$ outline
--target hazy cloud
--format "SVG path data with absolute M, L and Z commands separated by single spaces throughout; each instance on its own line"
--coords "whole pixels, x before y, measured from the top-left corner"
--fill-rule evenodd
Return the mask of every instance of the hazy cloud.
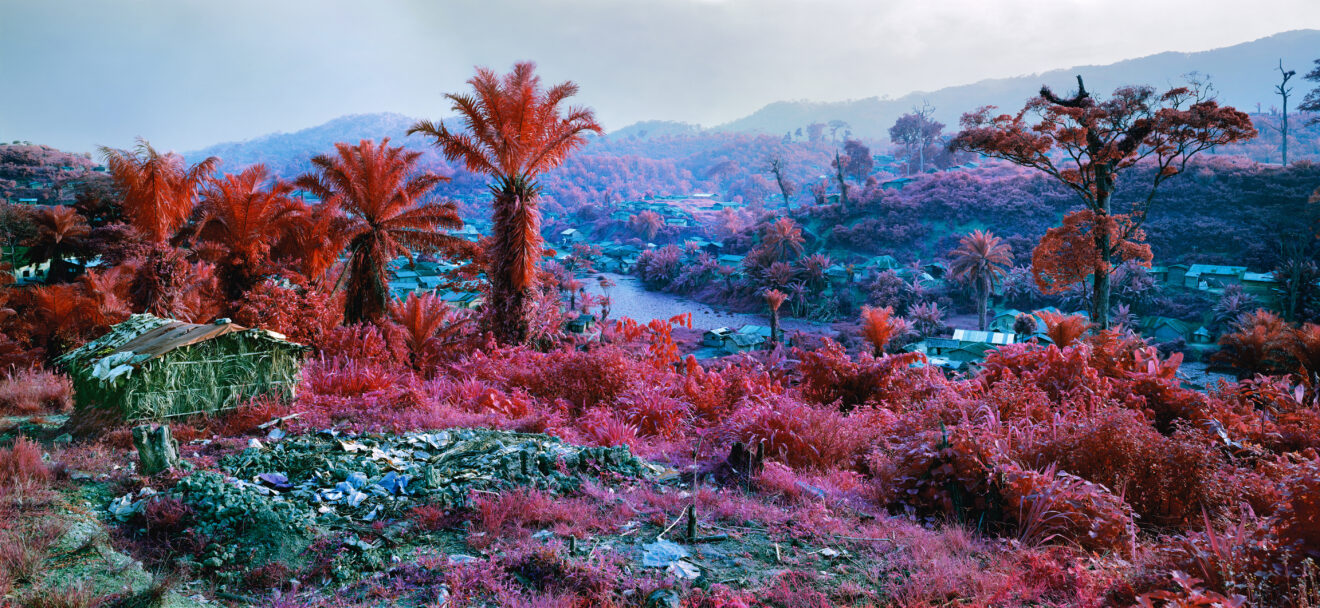
M 583 87 L 579 101 L 592 106 L 609 129 L 646 119 L 669 119 L 713 125 L 743 116 L 770 102 L 786 99 L 837 100 L 889 95 L 1076 65 L 1097 64 L 1169 50 L 1198 51 L 1247 41 L 1289 29 L 1320 28 L 1320 3 L 1310 0 L 1259 0 L 1246 9 L 1228 0 L 548 0 L 357 1 L 337 0 L 0 0 L 0 140 L 28 139 L 78 151 L 100 144 L 126 146 L 139 134 L 161 147 L 184 150 L 270 132 L 297 130 L 346 113 L 392 111 L 429 118 L 447 115 L 441 95 L 462 89 L 475 64 L 506 70 L 516 60 L 535 59 L 547 80 L 574 79 Z

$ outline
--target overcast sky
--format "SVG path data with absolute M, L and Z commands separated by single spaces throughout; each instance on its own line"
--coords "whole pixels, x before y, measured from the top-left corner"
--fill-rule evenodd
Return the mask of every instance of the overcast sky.
M 776 100 L 840 100 L 889 95 L 1086 64 L 1099 64 L 1171 50 L 1198 51 L 1244 42 L 1287 30 L 1320 27 L 1320 0 L 951 0 L 156 0 L 0 0 L 0 140 L 24 139 L 84 152 L 102 144 L 125 148 L 140 134 L 162 149 L 190 150 L 276 131 L 295 131 L 344 114 L 389 111 L 433 119 L 448 115 L 442 94 L 462 90 L 475 64 L 506 70 L 515 60 L 534 59 L 547 80 L 574 79 L 582 86 L 578 101 L 592 106 L 608 130 L 646 119 L 680 120 L 709 126 L 736 119 Z

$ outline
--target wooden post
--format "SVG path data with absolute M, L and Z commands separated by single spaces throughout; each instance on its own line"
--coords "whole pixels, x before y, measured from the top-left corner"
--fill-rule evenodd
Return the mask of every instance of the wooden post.
M 695 513 L 695 504 L 688 504 L 686 511 L 686 531 L 687 541 L 694 544 L 697 540 L 697 523 Z
M 171 469 L 179 465 L 178 446 L 172 435 L 168 425 L 140 425 L 132 429 L 134 444 L 137 450 L 139 459 L 139 472 L 143 475 L 153 475 Z

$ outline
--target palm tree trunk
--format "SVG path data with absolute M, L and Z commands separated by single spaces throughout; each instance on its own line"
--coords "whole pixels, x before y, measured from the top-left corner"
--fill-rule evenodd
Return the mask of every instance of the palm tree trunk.
M 978 315 L 978 329 L 985 332 L 987 324 L 987 311 L 989 291 L 988 287 L 984 286 L 979 289 Z
M 535 299 L 535 274 L 541 251 L 539 239 L 539 217 L 536 210 L 534 191 L 517 183 L 509 183 L 495 197 L 493 219 L 494 242 L 488 274 L 491 288 L 491 301 L 487 303 L 487 325 L 501 343 L 517 345 L 526 342 L 529 334 L 531 306 Z

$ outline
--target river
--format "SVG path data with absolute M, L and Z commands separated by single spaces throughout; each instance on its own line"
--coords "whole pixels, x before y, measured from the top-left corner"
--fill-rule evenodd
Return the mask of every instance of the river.
M 684 313 L 692 313 L 692 323 L 694 328 L 703 330 L 724 327 L 736 328 L 747 324 L 764 326 L 769 324 L 768 316 L 724 311 L 707 304 L 668 293 L 647 290 L 635 276 L 606 272 L 597 272 L 599 276 L 606 277 L 615 283 L 607 292 L 611 299 L 610 318 L 617 319 L 627 317 L 641 323 L 647 323 L 655 319 L 668 319 Z M 791 318 L 781 318 L 781 328 L 786 331 L 801 331 L 811 333 L 829 332 L 831 327 L 827 324 Z M 595 276 L 582 278 L 590 294 L 601 295 L 602 291 Z

